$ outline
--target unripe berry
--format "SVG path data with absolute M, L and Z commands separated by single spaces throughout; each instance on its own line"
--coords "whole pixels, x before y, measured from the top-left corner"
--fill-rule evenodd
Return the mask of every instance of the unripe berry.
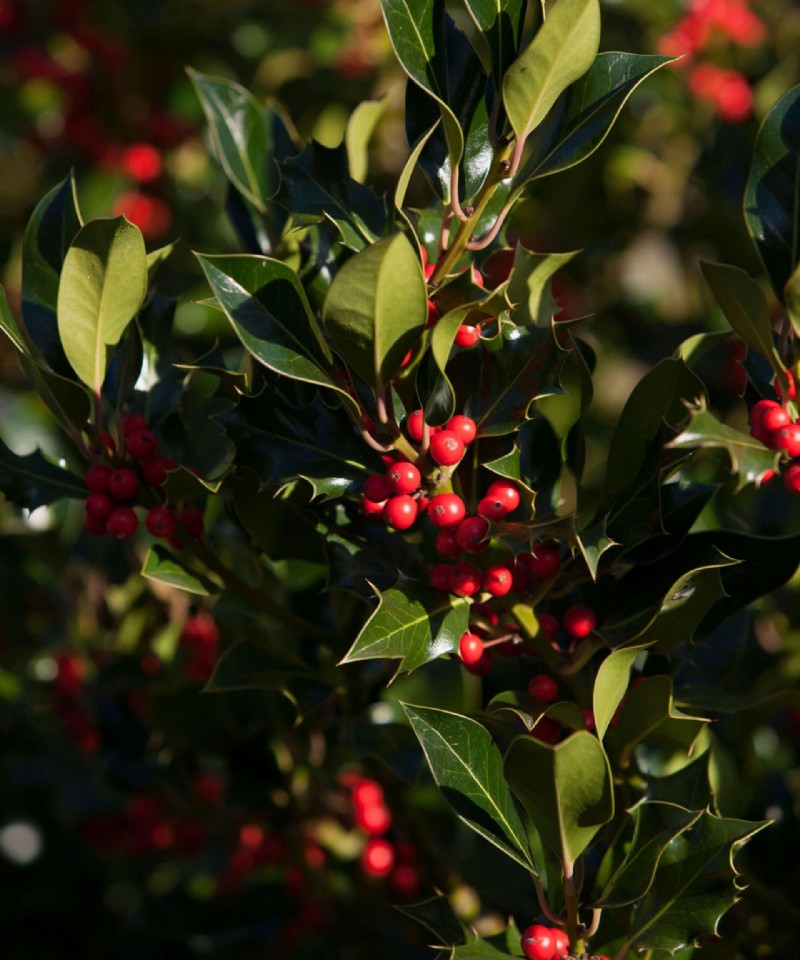
M 397 530 L 404 530 L 410 528 L 414 523 L 417 517 L 418 509 L 416 501 L 406 494 L 400 494 L 387 500 L 383 510 L 384 521 L 390 526 Z
M 572 637 L 576 639 L 582 639 L 588 636 L 595 627 L 597 622 L 596 616 L 593 610 L 583 605 L 574 605 L 565 612 L 563 618 L 563 625 L 566 632 Z
M 139 484 L 138 478 L 132 470 L 123 467 L 113 471 L 108 479 L 108 484 L 107 488 L 110 495 L 118 500 L 127 500 L 132 498 L 138 490 Z
M 127 451 L 131 458 L 139 462 L 144 463 L 153 459 L 157 451 L 157 440 L 154 434 L 147 430 L 143 430 L 136 433 L 130 434 L 127 438 Z
M 462 549 L 456 538 L 456 531 L 452 529 L 446 529 L 437 534 L 435 542 L 435 546 L 436 552 L 440 555 L 450 559 L 456 559 L 462 554 Z
M 538 924 L 534 924 L 523 932 L 521 939 L 521 946 L 527 960 L 552 960 L 555 954 L 556 945 L 550 928 Z
M 447 564 L 440 564 L 433 567 L 429 572 L 428 578 L 431 586 L 442 591 L 450 592 L 452 579 L 452 567 Z
M 466 446 L 473 441 L 477 433 L 477 426 L 474 420 L 468 416 L 459 414 L 451 418 L 445 425 L 445 429 L 457 434 L 461 439 Z
M 482 579 L 482 589 L 494 596 L 503 596 L 511 590 L 513 581 L 512 574 L 506 567 L 497 565 L 487 568 L 484 572 Z
M 377 473 L 368 477 L 364 483 L 363 494 L 366 499 L 374 503 L 382 503 L 388 499 L 392 492 L 392 488 L 386 476 L 382 476 Z
M 413 411 L 406 417 L 405 426 L 409 438 L 417 442 L 421 441 L 423 433 L 423 429 L 424 413 L 422 409 L 418 409 Z
M 529 680 L 527 689 L 529 694 L 533 697 L 545 703 L 549 703 L 554 701 L 558 694 L 558 686 L 556 680 L 551 676 L 547 674 L 537 674 Z
M 468 563 L 457 563 L 451 567 L 450 582 L 450 591 L 458 596 L 465 597 L 474 595 L 480 589 L 481 583 L 481 572 L 475 565 Z
M 512 481 L 505 479 L 500 479 L 492 482 L 487 489 L 486 497 L 490 497 L 504 504 L 508 513 L 512 511 L 520 504 L 520 496 L 518 488 Z
M 89 491 L 95 493 L 103 493 L 107 491 L 108 481 L 112 473 L 112 468 L 104 464 L 96 463 L 89 467 L 84 478 L 84 484 Z
M 464 442 L 458 434 L 449 430 L 442 430 L 431 438 L 429 451 L 431 459 L 440 466 L 451 466 L 457 464 L 463 457 L 465 450 Z
M 449 493 L 435 495 L 431 500 L 428 507 L 428 515 L 432 523 L 441 529 L 456 528 L 466 516 L 466 509 L 463 500 L 455 494 Z
M 464 519 L 455 530 L 455 539 L 461 550 L 473 553 L 479 552 L 487 546 L 489 542 L 485 538 L 489 528 L 488 520 L 480 516 L 472 516 Z
M 387 470 L 386 479 L 392 492 L 399 494 L 410 494 L 418 491 L 421 481 L 421 475 L 419 469 L 412 463 L 405 461 L 398 461 Z
M 459 650 L 459 656 L 464 664 L 474 664 L 479 661 L 484 652 L 484 641 L 474 633 L 466 632 L 460 637 Z
M 147 529 L 153 536 L 167 538 L 174 532 L 176 524 L 176 520 L 174 512 L 172 508 L 168 506 L 157 506 L 150 509 L 147 515 L 146 522 Z
M 120 540 L 126 539 L 134 535 L 138 527 L 138 519 L 133 509 L 128 506 L 116 506 L 106 520 L 106 532 L 113 537 Z
M 458 328 L 454 338 L 454 345 L 464 349 L 473 347 L 480 341 L 480 327 L 475 325 L 462 324 Z
M 361 857 L 361 864 L 365 873 L 375 877 L 385 876 L 391 872 L 395 861 L 394 848 L 390 842 L 380 837 L 373 837 L 366 844 Z
M 111 497 L 104 493 L 92 493 L 86 498 L 85 507 L 86 514 L 97 520 L 104 520 L 109 516 L 113 509 L 115 504 Z

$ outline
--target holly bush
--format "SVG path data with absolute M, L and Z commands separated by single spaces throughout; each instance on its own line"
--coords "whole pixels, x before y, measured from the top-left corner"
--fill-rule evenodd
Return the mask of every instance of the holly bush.
M 0 320 L 39 403 L 61 430 L 25 454 L 0 444 L 0 484 L 6 500 L 4 608 L 20 607 L 1 680 L 6 728 L 20 745 L 3 760 L 11 792 L 0 848 L 26 882 L 9 889 L 9 956 L 44 957 L 67 945 L 93 956 L 279 956 L 525 958 L 763 955 L 761 937 L 790 956 L 800 875 L 784 841 L 793 824 L 790 767 L 798 747 L 797 655 L 776 640 L 780 592 L 799 565 L 800 428 L 795 391 L 799 321 L 800 86 L 783 93 L 758 130 L 744 196 L 744 221 L 772 290 L 738 266 L 704 260 L 700 268 L 726 327 L 694 334 L 651 366 L 629 394 L 599 463 L 591 416 L 596 359 L 589 318 L 564 315 L 553 289 L 560 271 L 580 253 L 529 249 L 514 230 L 523 203 L 599 150 L 626 104 L 674 62 L 669 55 L 601 51 L 599 1 L 381 0 L 386 32 L 407 79 L 404 120 L 409 156 L 395 183 L 380 193 L 370 184 L 369 145 L 384 105 L 368 100 L 354 109 L 339 146 L 301 141 L 287 113 L 229 79 L 190 69 L 238 247 L 197 251 L 194 277 L 173 268 L 174 245 L 148 250 L 141 230 L 123 216 L 83 220 L 71 175 L 39 201 L 23 237 L 21 315 L 0 301 Z M 733 418 L 716 410 L 708 387 L 734 343 L 743 372 Z M 175 310 L 204 281 L 199 308 L 214 318 L 215 342 L 175 334 Z M 73 880 L 54 888 L 49 870 L 67 860 Z M 762 790 L 771 774 L 790 797 Z M 53 929 L 30 922 L 47 909 Z

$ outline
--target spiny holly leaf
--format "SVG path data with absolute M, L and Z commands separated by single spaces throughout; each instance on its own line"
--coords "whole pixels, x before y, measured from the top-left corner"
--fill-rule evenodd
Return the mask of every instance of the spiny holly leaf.
M 698 405 L 689 408 L 691 419 L 682 432 L 666 445 L 670 449 L 716 448 L 724 449 L 730 458 L 731 470 L 737 477 L 736 492 L 746 484 L 760 482 L 764 474 L 777 469 L 778 453 L 765 447 L 764 444 L 747 434 L 721 423 L 714 415 L 709 412 L 703 399 Z
M 518 140 L 522 141 L 540 124 L 563 91 L 590 69 L 598 50 L 600 35 L 600 10 L 598 0 L 559 0 L 527 47 L 507 70 L 502 85 L 503 99 L 511 125 Z
M 219 593 L 219 587 L 205 575 L 192 568 L 184 561 L 157 543 L 148 550 L 141 571 L 143 577 L 178 588 L 192 594 L 202 596 L 211 596 Z
M 144 241 L 140 230 L 123 217 L 93 220 L 79 230 L 66 254 L 58 290 L 58 330 L 68 360 L 79 379 L 96 393 L 100 391 L 105 377 L 110 351 L 118 342 L 144 301 L 147 287 L 147 263 Z
M 449 711 L 403 704 L 404 709 L 425 753 L 436 783 L 461 820 L 525 868 L 535 873 L 527 837 L 510 791 L 503 777 L 503 758 L 487 730 L 475 720 Z
M 633 810 L 634 832 L 630 847 L 623 861 L 605 885 L 600 897 L 592 906 L 596 908 L 615 908 L 635 903 L 641 899 L 652 886 L 660 862 L 672 842 L 699 820 L 702 815 L 701 811 L 691 811 L 670 803 L 647 801 L 638 806 Z
M 319 680 L 318 672 L 312 671 L 307 664 L 298 658 L 285 653 L 279 654 L 249 641 L 245 640 L 235 643 L 222 654 L 205 688 L 206 691 L 215 692 L 235 690 L 276 690 L 283 691 L 287 686 L 287 681 L 292 679 Z
M 84 499 L 87 491 L 81 478 L 47 460 L 39 450 L 23 456 L 16 454 L 0 440 L 0 490 L 6 498 L 20 506 L 32 510 L 40 506 L 47 505 L 63 498 Z
M 429 930 L 436 939 L 436 944 L 442 946 L 460 944 L 466 941 L 468 934 L 467 928 L 460 922 L 454 912 L 449 900 L 446 896 L 440 894 L 427 900 L 417 903 L 408 905 L 402 904 L 397 905 L 396 909 L 413 919 Z
M 528 491 L 527 501 L 532 508 L 535 496 L 539 504 L 542 496 L 548 494 L 558 483 L 563 465 L 560 444 L 549 421 L 542 417 L 535 417 L 524 422 L 515 436 L 514 446 L 508 454 L 483 464 L 488 470 L 514 481 L 522 487 L 522 492 Z
M 377 242 L 348 260 L 336 274 L 324 305 L 324 323 L 337 348 L 363 379 L 379 393 L 399 369 L 405 356 L 423 332 L 427 318 L 427 293 L 420 261 L 411 244 L 404 234 L 398 233 L 390 238 Z
M 504 767 L 506 780 L 529 814 L 544 843 L 566 864 L 572 864 L 586 848 L 601 826 L 613 818 L 614 806 L 611 771 L 608 759 L 597 737 L 585 731 L 577 731 L 553 748 L 529 736 L 515 739 L 507 752 Z
M 573 701 L 562 701 L 546 705 L 529 694 L 516 690 L 499 693 L 491 699 L 487 708 L 491 713 L 508 712 L 517 717 L 530 732 L 543 717 L 551 717 L 564 727 L 573 730 L 585 730 L 585 719 L 581 708 Z
M 515 248 L 513 268 L 510 275 L 506 294 L 510 302 L 517 305 L 513 316 L 514 322 L 521 326 L 532 324 L 549 328 L 552 316 L 557 307 L 550 293 L 550 282 L 555 273 L 574 258 L 578 252 L 540 254 L 526 249 L 519 245 Z
M 452 947 L 450 952 L 447 956 L 449 960 L 516 960 L 522 954 L 510 954 L 497 948 L 487 940 L 477 937 L 468 943 Z
M 531 156 L 514 178 L 514 192 L 520 192 L 531 179 L 555 173 L 577 165 L 597 150 L 607 136 L 628 99 L 640 84 L 663 66 L 672 61 L 669 57 L 618 52 L 605 52 L 597 55 L 588 71 L 568 88 L 565 94 L 563 105 L 557 105 L 550 121 L 542 126 L 534 137 Z
M 332 149 L 312 140 L 298 156 L 279 161 L 280 185 L 274 199 L 288 211 L 295 225 L 305 226 L 327 220 L 337 227 L 343 245 L 354 251 L 361 250 L 385 234 L 387 220 L 386 203 L 369 188 L 359 183 L 349 174 L 347 149 L 343 143 Z
M 709 762 L 711 754 L 707 751 L 675 772 L 663 777 L 647 777 L 647 800 L 681 806 L 690 811 L 699 811 L 712 805 L 712 793 L 709 778 Z
M 613 651 L 607 656 L 598 669 L 594 682 L 592 707 L 598 736 L 603 739 L 610 723 L 629 686 L 631 668 L 639 654 L 648 649 L 651 643 L 640 644 L 640 645 L 624 647 Z
M 500 90 L 504 74 L 516 57 L 525 18 L 527 3 L 523 0 L 463 0 L 469 13 L 489 47 L 491 62 L 491 73 L 495 89 Z M 534 4 L 534 13 L 541 9 Z
M 717 714 L 732 714 L 772 706 L 783 706 L 800 710 L 800 690 L 795 689 L 773 690 L 764 689 L 739 693 L 724 690 L 717 686 L 702 684 L 690 684 L 680 688 L 675 695 L 675 702 L 694 713 L 699 712 Z
M 433 426 L 441 426 L 455 414 L 456 390 L 450 378 L 448 367 L 455 336 L 460 326 L 475 308 L 475 304 L 468 304 L 446 312 L 436 323 L 431 332 L 430 343 L 430 360 L 426 354 L 418 370 L 417 381 L 417 394 L 427 422 Z
M 717 817 L 704 811 L 692 826 L 674 839 L 660 859 L 654 881 L 644 898 L 634 908 L 627 942 L 641 949 L 676 950 L 693 943 L 700 935 L 715 933 L 720 917 L 737 901 L 740 890 L 732 859 L 738 847 L 751 836 L 766 826 L 768 822 L 751 822 Z
M 70 372 L 58 332 L 57 309 L 59 281 L 64 260 L 69 247 L 82 225 L 75 192 L 74 177 L 70 174 L 45 195 L 37 205 L 26 228 L 22 254 L 22 305 L 23 337 L 26 333 L 33 352 L 38 352 L 45 364 L 55 371 L 64 374 Z
M 424 584 L 401 576 L 395 587 L 378 595 L 379 605 L 364 626 L 349 651 L 342 660 L 341 664 L 370 659 L 399 659 L 398 672 L 410 672 L 439 657 L 457 651 L 461 636 L 468 628 L 469 608 L 465 601 L 447 595 Z
M 593 581 L 597 579 L 600 561 L 605 554 L 614 547 L 620 545 L 618 541 L 612 538 L 607 531 L 604 519 L 584 529 L 574 531 L 574 538 Z
M 800 262 L 800 240 L 797 229 L 797 212 L 800 201 L 800 84 L 782 96 L 765 117 L 757 136 L 744 196 L 744 211 L 746 224 L 767 271 L 777 296 L 782 300 L 785 286 Z

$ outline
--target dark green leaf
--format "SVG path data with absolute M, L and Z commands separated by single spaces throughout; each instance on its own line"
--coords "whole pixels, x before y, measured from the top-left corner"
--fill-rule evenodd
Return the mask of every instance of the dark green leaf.
M 311 679 L 315 675 L 304 662 L 292 656 L 281 655 L 245 640 L 234 644 L 222 654 L 205 688 L 206 691 L 217 692 L 236 690 L 273 690 L 282 691 L 286 689 L 288 680 L 297 679 Z
M 16 454 L 0 440 L 0 491 L 11 501 L 22 507 L 32 510 L 40 506 L 50 504 L 62 498 L 84 499 L 87 492 L 82 479 L 47 460 L 39 450 L 23 456 Z
M 568 866 L 584 851 L 601 826 L 613 817 L 614 803 L 611 773 L 609 762 L 598 739 L 587 731 L 577 731 L 553 748 L 529 736 L 517 738 L 508 750 L 504 767 L 506 780 L 531 817 L 538 832 L 547 846 Z
M 800 202 L 800 86 L 795 86 L 781 97 L 766 116 L 757 135 L 752 161 L 744 196 L 744 211 L 746 224 L 767 271 L 777 296 L 782 300 L 785 287 L 800 261 L 800 240 L 798 236 L 797 219 Z
M 469 608 L 465 601 L 442 593 L 428 585 L 401 577 L 395 587 L 379 595 L 379 605 L 362 629 L 352 646 L 340 663 L 344 664 L 369 659 L 399 659 L 398 672 L 410 672 L 437 658 L 457 651 L 461 636 L 468 628 Z
M 727 329 L 697 334 L 689 337 L 681 343 L 674 353 L 675 358 L 681 360 L 691 369 L 695 367 L 698 361 L 704 357 L 709 351 L 730 338 L 730 334 Z
M 20 356 L 20 361 L 31 385 L 41 399 L 67 431 L 82 430 L 89 418 L 91 409 L 90 394 L 83 384 L 57 374 L 23 352 Z
M 143 577 L 178 588 L 192 594 L 202 596 L 210 596 L 219 592 L 219 588 L 205 575 L 187 566 L 185 562 L 177 558 L 164 547 L 157 544 L 148 549 L 141 571 Z
M 491 72 L 495 89 L 500 90 L 504 73 L 516 57 L 527 6 L 525 0 L 464 0 L 466 7 L 478 28 L 484 36 L 489 47 L 492 67 Z
M 476 937 L 475 939 L 465 944 L 453 946 L 447 960 L 516 960 L 520 954 L 510 954 L 495 947 L 489 941 Z
M 577 252 L 538 254 L 519 245 L 515 249 L 513 269 L 510 276 L 506 295 L 511 303 L 515 304 L 516 308 L 513 316 L 514 322 L 521 326 L 532 324 L 549 328 L 552 316 L 557 308 L 550 292 L 550 283 L 553 276 L 559 269 L 575 257 Z
M 712 799 L 712 793 L 709 777 L 709 768 L 710 752 L 705 752 L 675 772 L 663 777 L 649 777 L 647 783 L 647 800 L 677 805 L 691 811 L 700 811 L 710 806 Z
M 535 872 L 526 834 L 507 784 L 503 778 L 503 763 L 501 754 L 487 730 L 475 720 L 447 711 L 403 704 L 407 716 L 423 748 L 435 780 L 448 802 L 463 821 L 478 833 L 528 870 Z
M 427 900 L 418 903 L 407 905 L 398 905 L 397 909 L 402 913 L 418 922 L 432 933 L 436 939 L 436 943 L 440 945 L 453 945 L 465 942 L 467 935 L 467 930 L 457 918 L 447 897 L 440 894 Z

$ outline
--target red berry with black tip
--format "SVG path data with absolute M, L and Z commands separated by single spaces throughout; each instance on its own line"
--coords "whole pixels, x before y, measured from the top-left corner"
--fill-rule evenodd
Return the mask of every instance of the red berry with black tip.
M 800 424 L 796 423 L 781 429 L 775 433 L 771 434 L 772 441 L 766 445 L 774 448 L 785 450 L 790 458 L 800 457 Z
M 462 548 L 459 544 L 456 538 L 456 531 L 452 529 L 446 529 L 437 534 L 435 542 L 435 549 L 438 554 L 449 559 L 456 559 L 462 554 Z
M 474 420 L 468 416 L 459 414 L 451 418 L 445 425 L 445 429 L 458 435 L 466 446 L 475 439 L 477 432 L 477 426 Z
M 493 522 L 501 522 L 506 516 L 509 511 L 503 502 L 487 495 L 479 502 L 477 510 L 479 515 Z
M 484 572 L 482 579 L 482 589 L 494 596 L 498 597 L 506 595 L 512 588 L 513 582 L 513 578 L 511 573 L 506 566 L 495 565 L 487 568 Z
M 512 511 L 520 504 L 520 495 L 518 487 L 511 481 L 506 479 L 499 479 L 491 483 L 487 490 L 486 496 L 504 504 L 508 513 Z
M 157 440 L 154 434 L 148 430 L 144 430 L 130 434 L 127 438 L 127 451 L 131 458 L 139 462 L 144 463 L 153 459 L 157 452 Z
M 524 931 L 521 938 L 521 946 L 527 960 L 552 960 L 555 955 L 556 947 L 551 928 L 535 923 Z
M 431 459 L 440 466 L 452 466 L 458 463 L 463 457 L 465 450 L 464 442 L 459 435 L 452 431 L 446 429 L 439 432 L 431 438 L 429 452 Z
M 391 491 L 398 494 L 410 494 L 415 492 L 420 488 L 421 476 L 419 469 L 412 463 L 405 461 L 397 461 L 386 471 L 386 479 Z
M 139 480 L 135 473 L 129 469 L 124 467 L 113 471 L 108 479 L 107 489 L 109 494 L 117 500 L 129 500 L 137 493 L 139 485 Z
M 93 493 L 106 493 L 108 486 L 108 481 L 112 473 L 112 468 L 104 464 L 96 463 L 89 467 L 84 477 L 84 484 L 89 491 Z
M 146 526 L 149 532 L 155 537 L 164 538 L 168 537 L 174 532 L 176 524 L 176 519 L 175 514 L 172 508 L 168 506 L 158 506 L 150 509 L 146 519 Z
M 428 515 L 432 523 L 441 529 L 455 528 L 464 520 L 466 513 L 466 508 L 462 499 L 455 494 L 449 493 L 435 495 L 430 501 L 428 508 Z
M 788 426 L 793 422 L 788 412 L 782 406 L 776 406 L 765 411 L 760 420 L 760 425 L 762 429 L 771 432 L 775 432 Z
M 480 660 L 484 652 L 484 641 L 474 633 L 466 632 L 460 637 L 459 648 L 459 656 L 464 664 L 475 664 Z
M 388 525 L 397 530 L 409 529 L 414 523 L 417 517 L 418 509 L 416 501 L 406 494 L 400 494 L 386 501 L 383 511 L 383 518 Z
M 481 572 L 475 565 L 468 563 L 458 563 L 451 566 L 450 587 L 450 591 L 458 596 L 464 597 L 471 596 L 478 592 L 481 586 Z
M 120 540 L 128 539 L 135 534 L 138 528 L 138 519 L 133 509 L 128 506 L 116 506 L 106 520 L 105 525 L 106 532 L 113 537 Z
M 472 516 L 464 519 L 455 530 L 455 537 L 456 541 L 463 551 L 474 553 L 479 552 L 489 544 L 485 539 L 489 529 L 489 522 L 482 516 Z

